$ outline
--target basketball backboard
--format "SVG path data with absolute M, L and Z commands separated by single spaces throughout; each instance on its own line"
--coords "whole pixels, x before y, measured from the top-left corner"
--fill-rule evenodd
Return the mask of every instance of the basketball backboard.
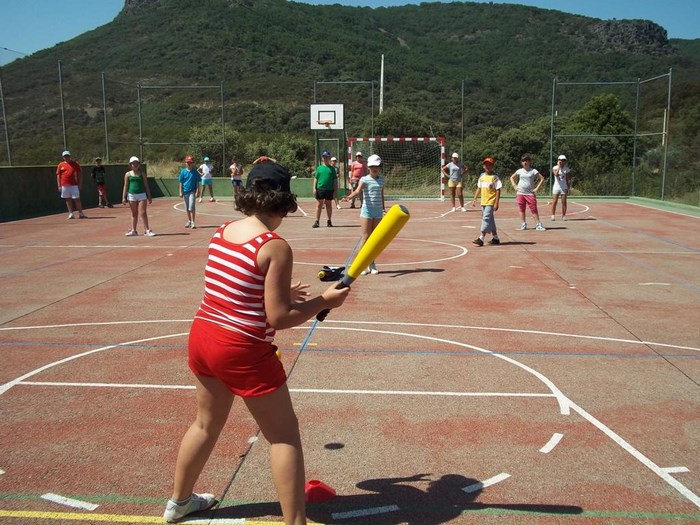
M 310 130 L 344 130 L 344 125 L 343 104 L 311 104 L 310 109 Z

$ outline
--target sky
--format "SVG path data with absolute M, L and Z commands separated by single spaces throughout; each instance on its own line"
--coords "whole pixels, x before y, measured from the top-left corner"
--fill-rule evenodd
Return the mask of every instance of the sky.
M 112 21 L 121 10 L 125 0 L 0 0 L 0 11 L 3 23 L 0 35 L 0 66 L 43 49 L 48 48 Z M 697 0 L 501 0 L 493 2 L 526 5 L 603 19 L 647 19 L 657 23 L 667 30 L 669 38 L 700 39 L 700 19 Z M 386 7 L 421 3 L 421 0 L 308 0 L 303 3 L 322 5 L 340 4 L 350 6 Z M 474 0 L 485 2 L 489 0 Z

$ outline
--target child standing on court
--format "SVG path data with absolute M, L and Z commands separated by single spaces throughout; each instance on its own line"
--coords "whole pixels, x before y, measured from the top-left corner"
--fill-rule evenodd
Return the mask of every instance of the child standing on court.
M 123 204 L 129 204 L 132 215 L 132 226 L 125 236 L 138 236 L 137 228 L 139 217 L 140 217 L 145 228 L 145 236 L 155 236 L 155 233 L 150 229 L 146 206 L 152 202 L 152 198 L 146 175 L 142 168 L 140 161 L 137 156 L 132 156 L 129 161 L 130 171 L 125 173 L 123 189 Z
M 545 179 L 537 170 L 531 167 L 531 157 L 526 154 L 521 157 L 521 165 L 523 166 L 511 175 L 510 180 L 513 187 L 517 191 L 516 198 L 516 203 L 519 209 L 521 222 L 520 230 L 527 230 L 527 225 L 525 215 L 525 209 L 527 205 L 536 222 L 536 231 L 545 231 L 545 228 L 542 226 L 538 212 L 536 194 L 541 187 Z
M 552 189 L 551 220 L 555 220 L 557 204 L 560 194 L 562 203 L 562 220 L 566 221 L 567 205 L 567 196 L 569 192 L 571 184 L 571 170 L 567 165 L 567 157 L 559 154 L 557 164 L 552 169 L 552 174 L 554 178 Z
M 322 211 L 325 205 L 327 217 L 327 226 L 332 227 L 332 208 L 334 199 L 337 194 L 337 187 L 338 183 L 336 171 L 330 165 L 330 153 L 325 149 L 321 155 L 321 163 L 316 169 L 314 176 L 314 183 L 315 197 L 317 201 L 316 216 L 315 222 L 313 223 L 312 228 L 318 228 Z
M 363 246 L 383 217 L 385 209 L 384 187 L 385 179 L 381 175 L 381 158 L 376 154 L 369 157 L 367 163 L 369 174 L 360 179 L 355 190 L 341 200 L 345 202 L 352 200 L 362 194 L 362 203 L 360 215 L 361 219 L 362 237 L 362 244 Z M 379 273 L 374 261 L 370 264 L 368 269 L 362 271 L 362 275 L 369 273 L 375 275 Z
M 185 161 L 186 167 L 182 168 L 178 176 L 179 184 L 179 196 L 184 199 L 184 202 L 188 220 L 185 226 L 187 228 L 196 229 L 195 219 L 196 215 L 196 199 L 201 179 L 198 170 L 194 168 L 194 159 L 190 156 L 186 156 Z
M 471 205 L 473 208 L 479 195 L 481 198 L 482 212 L 481 235 L 472 242 L 478 246 L 483 246 L 486 233 L 492 233 L 492 238 L 489 244 L 496 245 L 500 245 L 500 240 L 498 236 L 497 231 L 494 212 L 498 210 L 499 206 L 502 183 L 500 177 L 494 173 L 495 160 L 491 157 L 486 157 L 482 163 L 484 171 L 480 176 L 477 182 L 477 187 Z
M 102 159 L 99 157 L 95 157 L 95 164 L 91 171 L 91 175 L 96 185 L 98 193 L 98 207 L 103 208 L 106 206 L 110 208 L 114 207 L 108 201 L 106 190 L 105 181 L 106 170 L 102 163 Z
M 307 285 L 292 284 L 293 254 L 289 244 L 275 232 L 288 214 L 297 211 L 296 197 L 290 191 L 290 176 L 288 170 L 279 164 L 263 163 L 251 168 L 245 187 L 236 196 L 236 204 L 247 218 L 222 224 L 213 235 L 204 272 L 205 282 L 204 296 L 191 328 L 188 347 L 188 364 L 194 375 L 198 415 L 183 437 L 176 464 L 173 493 L 163 515 L 166 522 L 177 522 L 192 513 L 208 509 L 216 504 L 215 494 L 195 494 L 193 489 L 225 425 L 235 396 L 240 396 L 270 445 L 270 467 L 286 525 L 302 525 L 306 523 L 304 462 L 299 427 L 286 382 L 286 374 L 273 343 L 275 331 L 300 325 L 323 310 L 342 306 L 350 288 L 337 289 L 335 282 L 319 296 L 308 300 Z
M 201 203 L 204 195 L 204 188 L 207 187 L 210 194 L 209 202 L 215 202 L 213 187 L 213 166 L 209 157 L 206 156 L 203 163 L 199 166 L 197 170 L 201 178 L 201 183 L 199 197 L 198 201 Z
M 442 172 L 448 179 L 448 186 L 450 190 L 450 194 L 452 207 L 451 211 L 453 212 L 457 211 L 455 199 L 457 194 L 460 206 L 458 210 L 465 212 L 463 192 L 463 176 L 465 172 L 465 166 L 459 159 L 459 154 L 454 152 L 451 158 L 451 162 L 441 167 Z

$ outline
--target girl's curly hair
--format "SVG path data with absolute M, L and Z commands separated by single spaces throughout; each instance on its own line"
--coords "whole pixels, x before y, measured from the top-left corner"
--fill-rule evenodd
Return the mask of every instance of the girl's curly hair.
M 236 207 L 248 217 L 256 213 L 260 213 L 285 217 L 289 214 L 296 212 L 298 207 L 295 194 L 277 189 L 274 186 L 272 182 L 265 179 L 258 179 L 250 187 L 241 187 L 239 192 L 236 193 L 235 198 Z

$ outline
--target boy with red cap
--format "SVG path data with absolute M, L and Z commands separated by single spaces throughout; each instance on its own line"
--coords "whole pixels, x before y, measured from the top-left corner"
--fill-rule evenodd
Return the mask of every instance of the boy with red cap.
M 178 177 L 179 183 L 179 196 L 184 199 L 188 220 L 185 226 L 187 228 L 195 229 L 196 200 L 201 179 L 199 172 L 194 166 L 194 159 L 190 156 L 186 156 L 185 161 L 186 167 L 181 169 Z
M 492 239 L 488 244 L 497 245 L 501 244 L 497 233 L 494 212 L 498 210 L 499 206 L 502 183 L 500 177 L 493 171 L 495 163 L 493 157 L 488 157 L 483 160 L 484 171 L 479 177 L 474 197 L 471 203 L 472 208 L 476 205 L 476 200 L 480 195 L 481 199 L 482 211 L 481 236 L 472 242 L 478 246 L 483 246 L 486 233 L 492 233 Z

